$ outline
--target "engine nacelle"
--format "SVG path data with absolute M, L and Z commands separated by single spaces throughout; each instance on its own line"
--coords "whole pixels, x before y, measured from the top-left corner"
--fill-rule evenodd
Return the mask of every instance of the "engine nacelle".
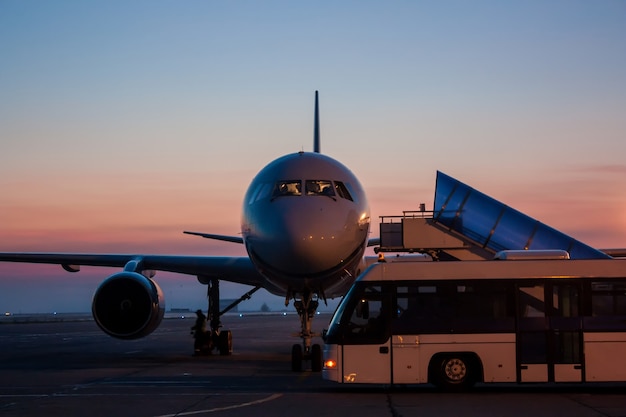
M 120 272 L 109 277 L 99 286 L 94 295 L 92 303 L 92 314 L 99 327 L 109 335 L 121 339 L 136 339 L 146 336 L 156 329 L 162 320 L 166 308 L 162 291 L 156 282 L 136 272 Z

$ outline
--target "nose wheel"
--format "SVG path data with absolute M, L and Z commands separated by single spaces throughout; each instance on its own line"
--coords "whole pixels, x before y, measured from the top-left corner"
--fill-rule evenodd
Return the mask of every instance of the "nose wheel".
M 310 361 L 310 368 L 312 372 L 320 372 L 322 365 L 322 350 L 320 344 L 313 344 L 309 352 L 307 353 L 303 352 L 303 347 L 299 344 L 294 344 L 292 347 L 292 371 L 297 372 L 302 372 L 304 368 L 303 366 L 305 362 Z
M 322 367 L 322 350 L 320 344 L 312 344 L 312 338 L 317 335 L 313 333 L 311 329 L 312 321 L 318 307 L 319 303 L 317 299 L 313 299 L 313 293 L 304 293 L 300 299 L 295 298 L 294 305 L 300 318 L 301 324 L 301 329 L 300 336 L 302 339 L 302 344 L 294 344 L 292 347 L 292 354 L 291 359 L 292 371 L 297 372 L 302 372 L 304 362 L 310 361 L 311 371 L 316 372 L 320 372 Z

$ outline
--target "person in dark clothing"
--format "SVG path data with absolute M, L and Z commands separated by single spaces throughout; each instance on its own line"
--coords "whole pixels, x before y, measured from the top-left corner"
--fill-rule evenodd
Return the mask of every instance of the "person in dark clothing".
M 206 328 L 206 317 L 200 309 L 196 311 L 197 318 L 195 324 L 191 328 L 191 333 L 195 339 L 194 344 L 194 354 L 200 354 L 202 350 L 203 345 L 206 341 L 207 337 Z

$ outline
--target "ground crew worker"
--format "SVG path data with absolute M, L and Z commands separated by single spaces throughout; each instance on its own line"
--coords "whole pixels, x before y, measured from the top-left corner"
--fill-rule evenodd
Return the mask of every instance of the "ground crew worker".
M 206 317 L 199 308 L 196 312 L 197 318 L 195 324 L 191 328 L 191 333 L 194 337 L 194 355 L 200 354 L 203 346 L 206 340 Z

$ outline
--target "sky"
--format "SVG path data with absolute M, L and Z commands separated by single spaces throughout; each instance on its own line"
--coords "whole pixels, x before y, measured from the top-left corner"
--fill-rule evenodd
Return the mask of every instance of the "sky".
M 312 149 L 314 90 L 320 90 L 321 150 L 349 167 L 359 177 L 370 199 L 373 237 L 378 234 L 378 217 L 417 209 L 422 202 L 432 210 L 436 170 L 440 170 L 509 205 L 594 247 L 626 247 L 626 3 L 622 1 L 389 1 L 296 2 L 282 1 L 86 1 L 2 0 L 0 10 L 0 251 L 123 252 L 245 256 L 242 246 L 182 235 L 182 229 L 233 235 L 239 234 L 242 197 L 255 174 L 273 159 L 288 153 Z M 96 286 L 115 270 L 87 267 L 75 275 L 64 272 L 59 266 L 0 264 L 0 312 L 88 311 Z M 160 273 L 155 278 L 163 288 L 168 308 L 205 307 L 205 288 L 190 276 Z M 265 302 L 273 309 L 282 309 L 283 299 L 264 293 L 240 308 L 256 308 Z M 236 298 L 249 288 L 222 284 L 222 297 Z

